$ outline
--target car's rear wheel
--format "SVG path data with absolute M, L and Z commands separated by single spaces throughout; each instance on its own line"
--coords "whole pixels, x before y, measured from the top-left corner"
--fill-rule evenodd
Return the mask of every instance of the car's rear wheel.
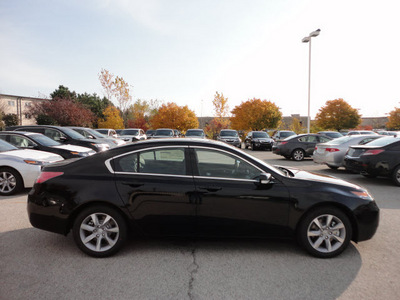
M 304 150 L 300 149 L 295 149 L 292 153 L 292 158 L 296 161 L 302 161 L 304 159 L 305 155 L 305 154 Z
M 298 232 L 298 239 L 302 245 L 311 255 L 322 258 L 328 258 L 336 256 L 345 250 L 349 243 L 352 235 L 352 229 L 351 224 L 347 215 L 337 208 L 331 207 L 322 207 L 309 212 L 299 225 Z
M 80 249 L 87 254 L 94 257 L 105 257 L 113 255 L 120 250 L 127 237 L 127 226 L 125 221 L 121 214 L 112 208 L 105 206 L 93 206 L 82 211 L 76 218 L 73 227 L 73 234 L 75 242 Z
M 23 186 L 24 188 L 23 180 L 21 176 L 16 170 L 9 168 L 3 167 L 5 168 L 0 168 L 0 195 L 5 195 L 3 196 L 11 195 L 15 194 L 22 190 Z
M 398 165 L 394 171 L 393 170 L 392 178 L 395 184 L 399 186 L 400 186 L 400 164 L 399 167 Z
M 336 170 L 340 167 L 329 165 L 327 165 L 330 169 L 335 170 Z

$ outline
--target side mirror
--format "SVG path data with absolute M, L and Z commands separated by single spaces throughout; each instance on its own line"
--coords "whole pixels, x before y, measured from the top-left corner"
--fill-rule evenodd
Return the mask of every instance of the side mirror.
M 257 179 L 256 185 L 268 185 L 272 183 L 272 179 L 273 179 L 272 175 L 269 173 L 261 173 Z
M 63 142 L 63 143 L 67 141 L 67 138 L 62 136 L 62 137 L 59 138 L 59 142 Z

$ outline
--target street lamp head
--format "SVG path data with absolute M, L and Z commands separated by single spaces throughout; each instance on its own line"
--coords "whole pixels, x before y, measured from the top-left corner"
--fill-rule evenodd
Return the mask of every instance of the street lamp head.
M 315 37 L 319 35 L 321 30 L 319 29 L 316 30 L 312 32 L 311 32 L 309 36 L 311 37 Z
M 302 40 L 303 43 L 308 43 L 309 42 L 311 38 L 309 37 L 304 37 Z

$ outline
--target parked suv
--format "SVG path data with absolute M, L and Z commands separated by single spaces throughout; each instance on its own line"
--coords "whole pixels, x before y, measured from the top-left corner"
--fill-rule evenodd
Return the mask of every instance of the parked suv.
M 43 134 L 48 137 L 56 141 L 64 144 L 68 144 L 86 147 L 90 148 L 98 152 L 104 151 L 109 149 L 110 147 L 107 143 L 101 142 L 91 139 L 87 139 L 83 136 L 77 132 L 70 128 L 66 127 L 47 125 L 28 125 L 24 126 L 11 126 L 5 129 L 11 131 L 17 131 L 34 132 Z
M 245 149 L 249 148 L 248 147 L 252 150 L 261 149 L 272 150 L 272 148 L 274 141 L 270 137 L 265 131 L 252 131 L 247 134 L 247 135 L 244 142 L 245 144 Z
M 236 130 L 224 129 L 222 130 L 221 130 L 219 136 L 218 134 L 217 140 L 220 141 L 230 144 L 239 148 L 241 148 L 241 140 L 240 140 L 238 132 Z

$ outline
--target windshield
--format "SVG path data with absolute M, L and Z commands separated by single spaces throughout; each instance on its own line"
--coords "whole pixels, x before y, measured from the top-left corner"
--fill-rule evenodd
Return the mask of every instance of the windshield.
M 92 129 L 86 128 L 88 129 L 83 129 L 91 135 L 97 138 L 105 138 L 104 135 L 103 135 L 96 131 Z
M 280 135 L 281 138 L 284 138 L 289 137 L 297 134 L 294 132 L 281 132 Z
M 221 131 L 220 134 L 221 137 L 238 137 L 238 133 L 235 131 L 231 130 L 229 131 Z
M 62 131 L 69 136 L 74 139 L 85 139 L 85 137 L 74 130 L 69 128 L 64 127 L 63 126 Z
M 204 132 L 201 130 L 188 130 L 186 134 L 186 136 L 204 136 Z
M 156 131 L 155 135 L 158 136 L 174 136 L 174 134 L 172 130 L 166 129 L 159 129 L 161 130 L 156 130 Z
M 137 129 L 124 129 L 126 130 L 122 130 L 120 134 L 121 135 L 137 135 L 139 134 L 139 130 Z
M 343 136 L 343 135 L 337 132 L 324 132 L 326 133 L 321 133 L 323 134 L 330 137 L 335 138 L 339 138 Z
M 253 132 L 253 137 L 256 138 L 269 138 L 269 135 L 265 132 Z
M 0 152 L 12 151 L 13 150 L 17 150 L 19 149 L 10 144 L 2 140 L 0 140 Z
M 400 141 L 400 138 L 388 137 L 383 137 L 372 141 L 367 144 L 369 146 L 377 146 L 382 147 L 393 143 L 398 142 Z
M 39 144 L 50 147 L 55 146 L 61 145 L 60 143 L 42 134 L 29 134 L 28 136 L 33 140 Z

